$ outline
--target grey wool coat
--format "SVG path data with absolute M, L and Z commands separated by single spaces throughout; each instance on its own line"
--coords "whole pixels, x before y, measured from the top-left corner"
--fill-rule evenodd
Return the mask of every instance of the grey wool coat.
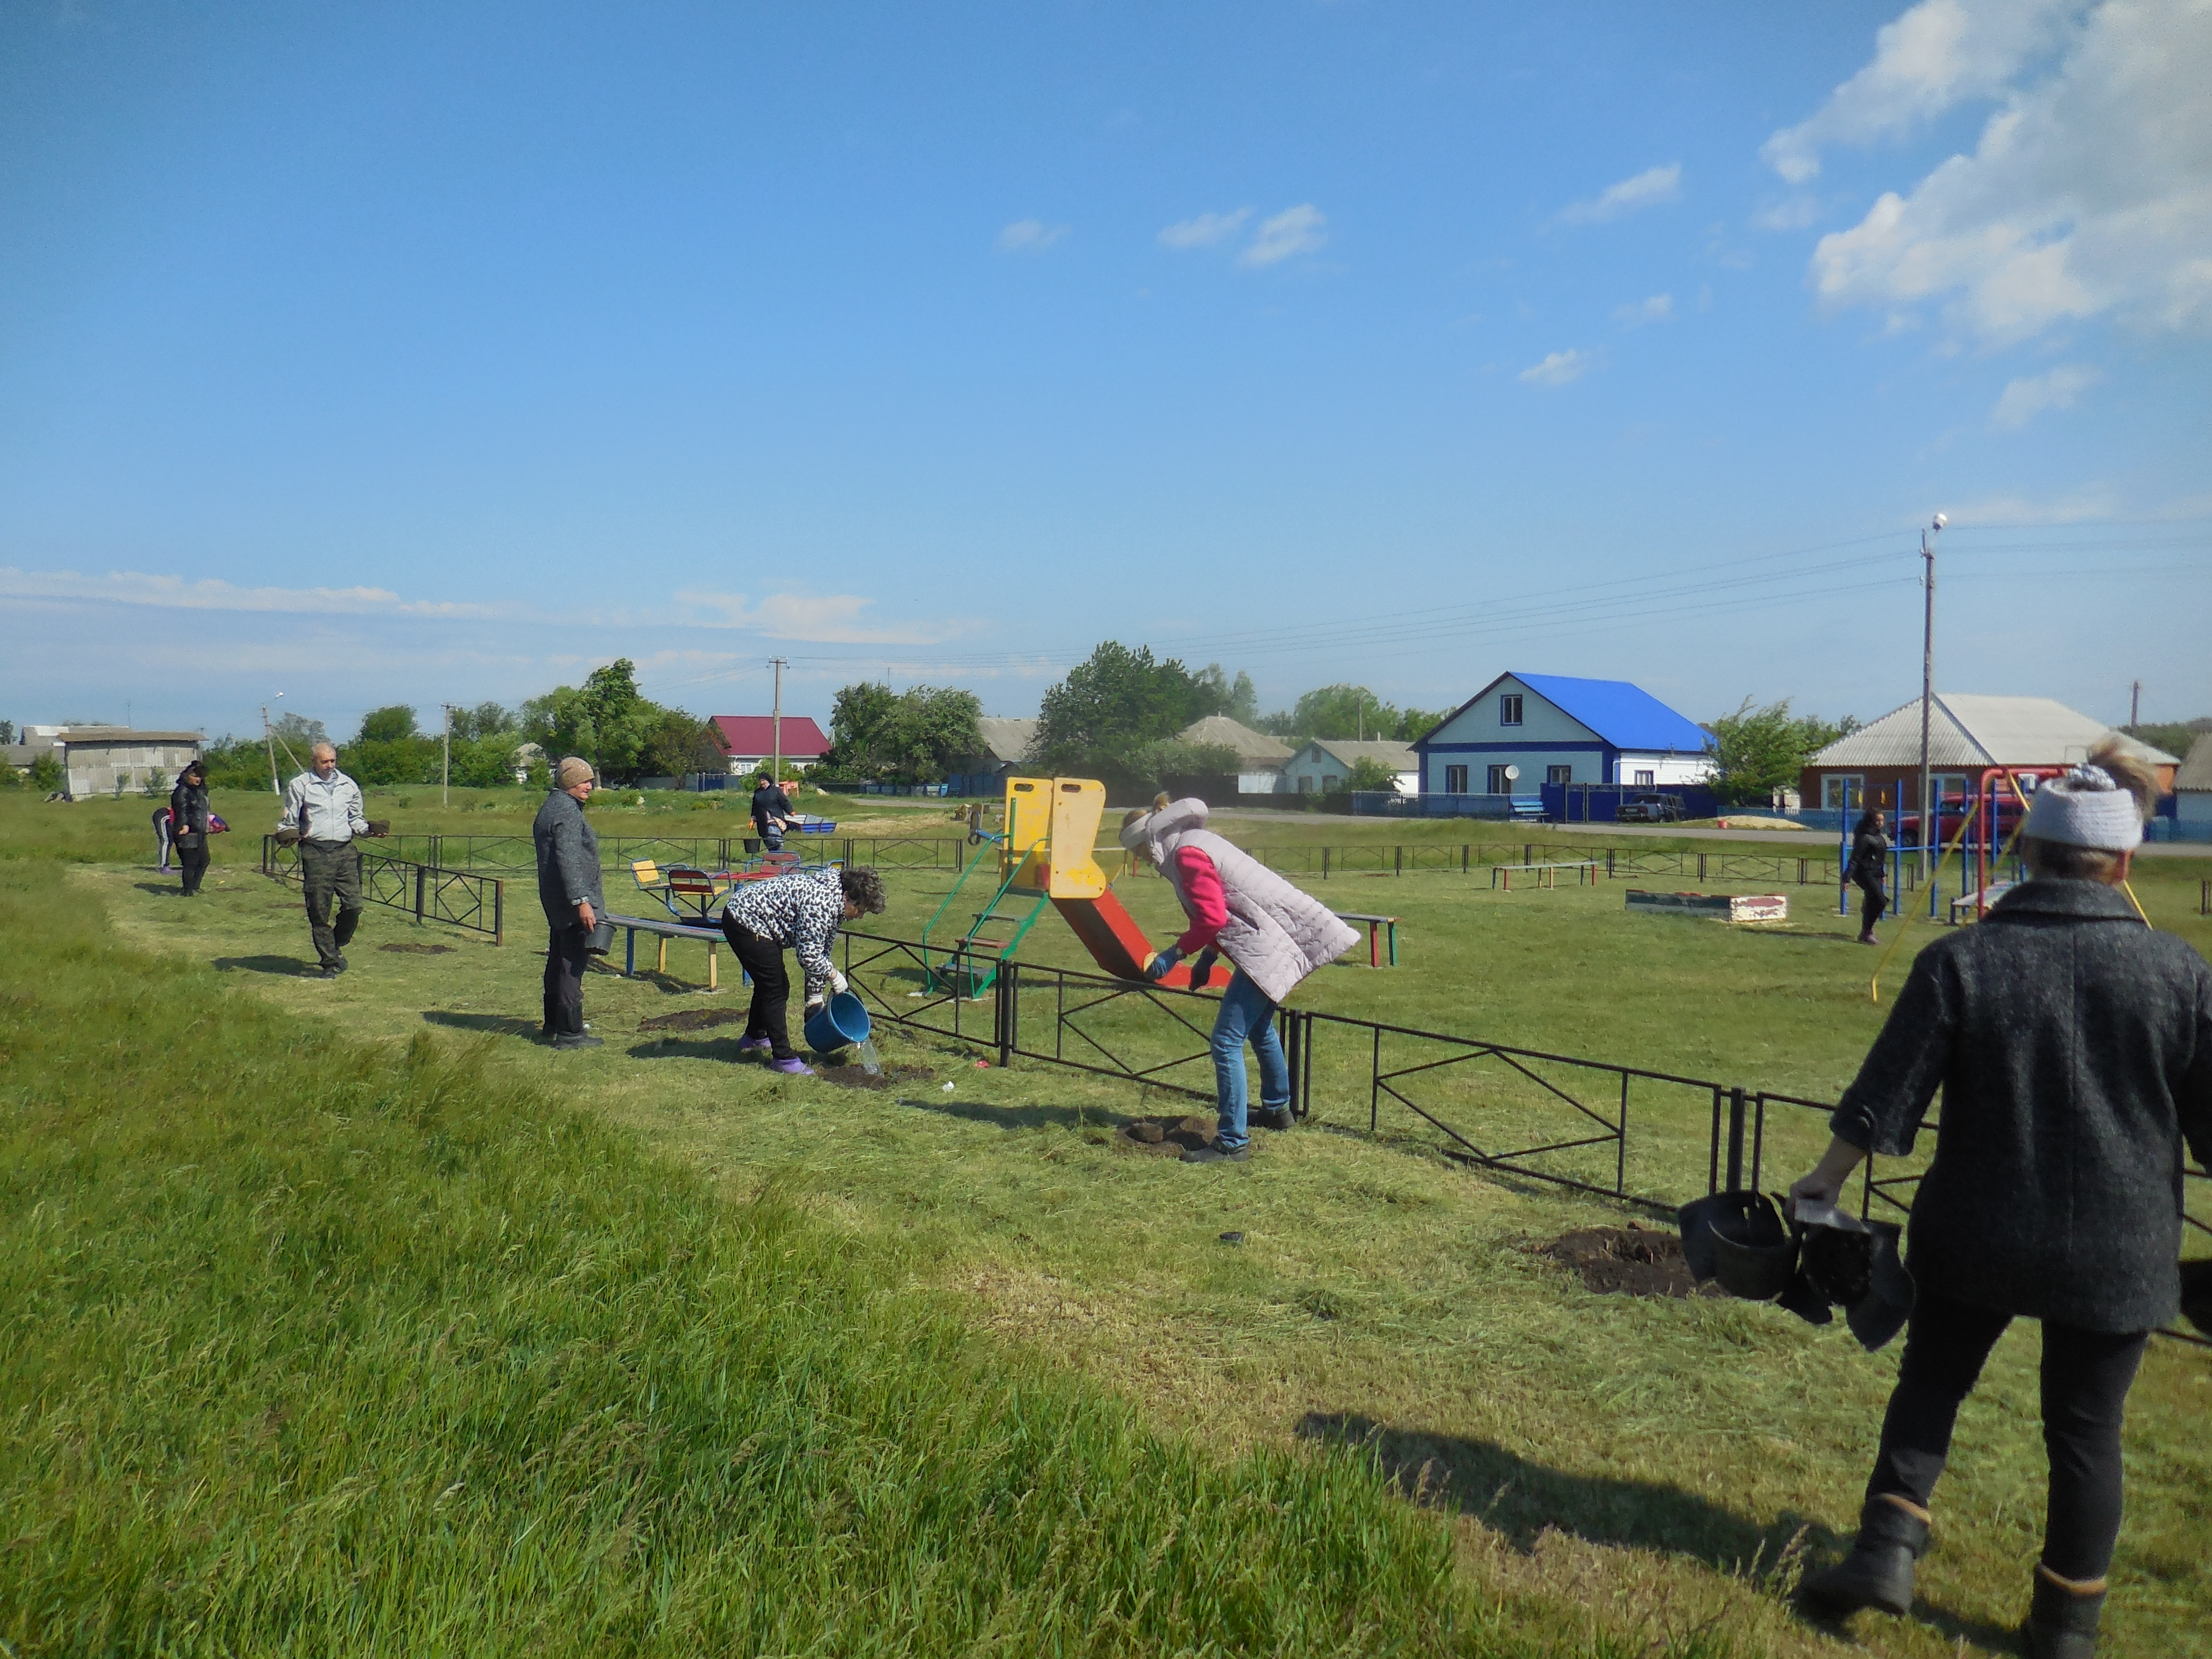
M 550 925 L 556 929 L 578 925 L 576 905 L 589 899 L 596 915 L 605 915 L 606 908 L 601 882 L 598 838 L 580 803 L 564 791 L 550 790 L 534 819 L 532 829 L 541 902 Z
M 1919 1286 L 1981 1307 L 2099 1332 L 2129 1333 L 2165 1325 L 2177 1315 L 2185 1143 L 2200 1164 L 2212 1161 L 2212 966 L 2178 937 L 2147 927 L 2124 892 L 2093 881 L 2039 879 L 2006 893 L 1983 921 L 1924 949 L 1832 1125 L 1838 1137 L 1871 1153 L 1905 1154 L 1939 1085 L 1943 1095 L 1934 1159 L 1911 1209 L 1906 1264 Z

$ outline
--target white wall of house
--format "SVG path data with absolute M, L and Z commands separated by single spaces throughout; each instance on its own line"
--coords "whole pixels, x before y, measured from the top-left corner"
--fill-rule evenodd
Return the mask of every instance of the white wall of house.
M 1710 777 L 1712 768 L 1710 756 L 1647 754 L 1623 751 L 1617 764 L 1617 777 L 1612 781 L 1631 787 L 1647 784 L 1661 787 L 1702 783 Z M 1653 775 L 1648 781 L 1642 775 L 1648 772 Z

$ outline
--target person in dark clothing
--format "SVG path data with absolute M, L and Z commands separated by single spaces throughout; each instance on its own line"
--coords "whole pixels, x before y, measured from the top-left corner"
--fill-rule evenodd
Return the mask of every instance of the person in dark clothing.
M 597 781 L 592 768 L 580 757 L 568 757 L 558 763 L 554 782 L 532 826 L 541 902 L 550 932 L 544 975 L 542 1037 L 562 1051 L 603 1047 L 603 1040 L 589 1035 L 583 1020 L 582 981 L 593 932 L 605 911 L 597 837 L 583 808 Z
M 1854 829 L 1848 868 L 1849 878 L 1863 893 L 1861 944 L 1878 945 L 1875 927 L 1887 907 L 1885 880 L 1891 845 L 1878 805 L 1866 805 Z
M 879 875 L 871 868 L 799 872 L 740 884 L 726 902 L 722 920 L 724 935 L 754 983 L 747 1026 L 738 1048 L 740 1054 L 765 1054 L 776 1072 L 794 1075 L 812 1074 L 790 1043 L 786 1022 L 790 983 L 781 953 L 792 947 L 804 971 L 807 1008 L 821 1003 L 824 992 L 842 994 L 848 984 L 830 959 L 830 949 L 841 921 L 884 911 L 887 901 Z
M 781 851 L 784 827 L 792 821 L 788 797 L 768 773 L 761 773 L 757 779 L 757 787 L 750 801 L 750 816 L 759 836 L 769 851 Z
M 1997 1338 L 2016 1316 L 2042 1322 L 2042 1411 L 2050 1472 L 2045 1540 L 2023 1634 L 2030 1656 L 2082 1659 L 2092 1653 L 2121 1517 L 2123 1407 L 2151 1329 L 2173 1319 L 2179 1306 L 2184 1150 L 2212 1163 L 2212 966 L 2181 939 L 2151 930 L 2124 885 L 2157 784 L 2148 763 L 2118 744 L 2106 744 L 2085 765 L 2037 790 L 2020 842 L 2030 879 L 2000 899 L 1984 920 L 1923 950 L 1868 1058 L 1832 1118 L 1833 1139 L 1819 1165 L 1791 1187 L 1793 1200 L 1832 1204 L 1862 1157 L 1908 1153 L 1936 1088 L 1943 1090 L 1940 1139 L 1910 1216 L 1908 1261 L 1917 1297 L 1851 1554 L 1804 1582 L 1806 1600 L 1830 1614 L 1908 1609 L 1957 1411 Z
M 171 837 L 181 873 L 181 896 L 189 896 L 198 895 L 210 860 L 208 841 L 213 832 L 209 796 L 202 763 L 194 758 L 179 775 L 170 798 Z
M 156 837 L 158 859 L 156 873 L 170 873 L 172 870 L 173 834 L 174 817 L 173 809 L 167 805 L 156 809 L 151 816 L 152 825 Z

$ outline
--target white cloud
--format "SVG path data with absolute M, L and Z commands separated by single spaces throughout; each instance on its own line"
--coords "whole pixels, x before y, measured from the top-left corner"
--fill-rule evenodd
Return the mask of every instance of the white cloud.
M 2079 394 L 2102 377 L 2093 368 L 2070 365 L 2059 367 L 2040 375 L 2014 379 L 2006 386 L 1994 406 L 1990 420 L 1999 429 L 2018 430 L 2044 410 L 2071 408 Z
M 1613 313 L 1613 319 L 1626 327 L 1635 327 L 1652 323 L 1673 320 L 1674 301 L 1671 294 L 1661 294 L 1636 303 L 1617 307 Z
M 123 605 L 167 609 L 307 614 L 384 614 L 455 618 L 483 617 L 511 614 L 505 607 L 449 602 L 408 600 L 390 591 L 374 587 L 325 588 L 241 587 L 222 580 L 189 581 L 181 577 L 119 571 L 98 576 L 72 571 L 32 571 L 0 567 L 0 597 Z
M 1996 496 L 1961 502 L 1948 514 L 1953 525 L 1960 527 L 2032 527 L 2107 520 L 2121 515 L 2121 499 L 2104 485 L 2080 489 L 2067 495 L 2040 501 L 2017 495 Z
M 1801 184 L 1819 173 L 1819 149 L 1832 143 L 1863 143 L 1907 131 L 1966 100 L 1995 96 L 2025 66 L 2055 44 L 2066 14 L 2081 10 L 2081 0 L 1924 0 L 1877 32 L 1875 58 L 1832 92 L 1827 103 L 1808 121 L 1774 134 L 1762 149 L 1761 156 L 1791 184 Z
M 1579 378 L 1595 365 L 1595 356 L 1577 349 L 1551 352 L 1539 362 L 1520 372 L 1517 377 L 1523 383 L 1547 386 L 1564 386 Z
M 1631 211 L 1678 198 L 1682 169 L 1679 163 L 1654 167 L 1610 185 L 1592 200 L 1571 204 L 1559 212 L 1559 220 L 1569 223 L 1594 223 L 1608 222 Z
M 1158 241 L 1164 246 L 1178 249 L 1215 246 L 1236 235 L 1250 217 L 1253 209 L 1245 207 L 1225 212 L 1207 212 L 1164 228 L 1158 234 Z
M 1260 225 L 1250 245 L 1239 256 L 1239 263 L 1254 267 L 1264 267 L 1302 253 L 1316 251 L 1327 242 L 1326 216 L 1310 203 L 1292 207 L 1267 219 Z
M 1769 204 L 1753 215 L 1752 222 L 1755 228 L 1773 232 L 1784 232 L 1805 228 L 1817 221 L 1822 210 L 1820 198 L 1810 194 L 1798 193 Z
M 1972 154 L 1953 155 L 1905 193 L 1884 192 L 1856 227 L 1821 238 L 1809 268 L 1814 288 L 1827 304 L 1895 308 L 1940 302 L 1955 331 L 1995 343 L 2024 338 L 2063 321 L 2110 313 L 2147 331 L 2200 329 L 2212 324 L 2212 4 L 2206 0 L 2105 0 L 2075 23 L 2055 4 L 1927 0 L 1884 31 L 1875 61 L 1808 122 L 1769 141 L 1768 155 L 1786 175 L 1809 176 L 1820 142 L 1858 140 L 1894 131 L 1968 97 L 1998 98 Z
M 996 246 L 1000 252 L 1042 253 L 1069 234 L 1071 228 L 1066 224 L 1049 226 L 1036 218 L 1027 218 L 1009 223 L 997 234 Z
M 747 629 L 772 638 L 818 643 L 883 644 L 929 644 L 948 637 L 945 629 L 921 624 L 874 627 L 860 626 L 860 613 L 874 602 L 858 595 L 770 594 L 754 604 L 744 595 L 690 590 L 675 593 L 675 599 L 695 613 L 687 619 L 696 626 Z M 713 620 L 697 614 L 702 611 L 719 613 Z

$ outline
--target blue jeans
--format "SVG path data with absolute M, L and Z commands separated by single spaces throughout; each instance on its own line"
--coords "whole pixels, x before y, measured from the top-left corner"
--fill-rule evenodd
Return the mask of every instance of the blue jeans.
M 1217 1139 L 1224 1148 L 1236 1149 L 1248 1142 L 1248 1087 L 1243 1050 L 1249 1039 L 1259 1060 L 1261 1106 L 1273 1110 L 1289 1106 L 1290 1084 L 1286 1058 L 1273 1018 L 1277 1008 L 1241 969 L 1235 973 L 1224 994 L 1211 1036 L 1211 1048 L 1216 1070 L 1218 1106 Z

